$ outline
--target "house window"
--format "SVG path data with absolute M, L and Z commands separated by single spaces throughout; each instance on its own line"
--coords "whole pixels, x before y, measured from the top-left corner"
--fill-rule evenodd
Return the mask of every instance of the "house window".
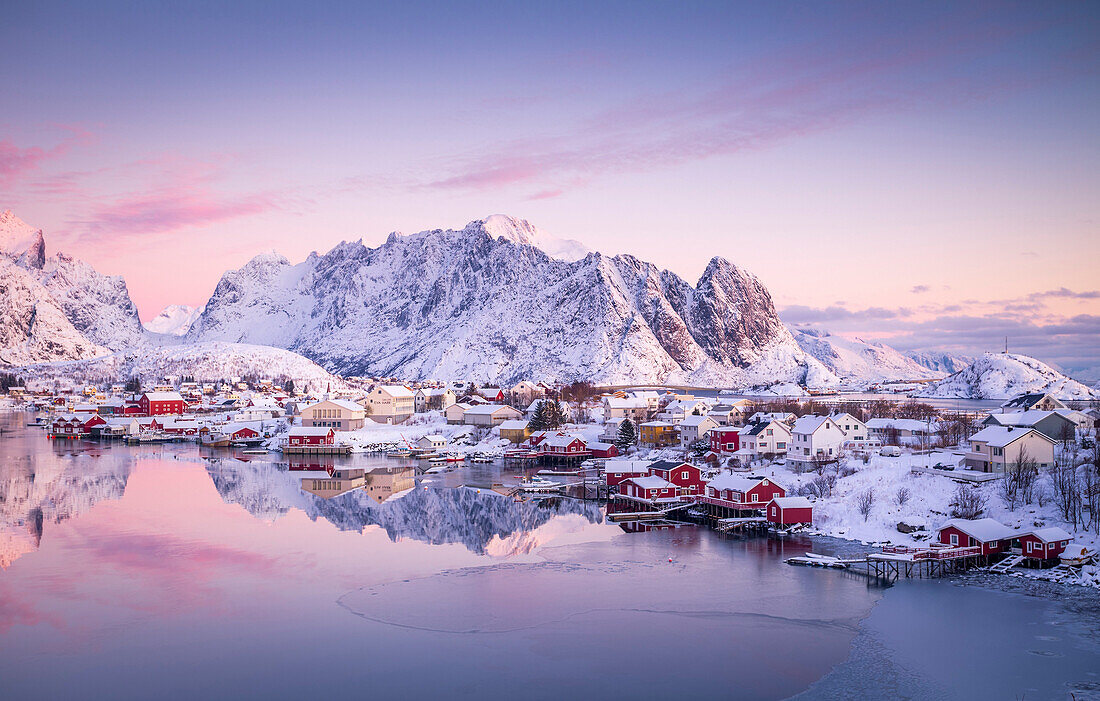
M 751 501 L 754 502 L 758 502 L 759 500 L 759 495 L 755 493 L 752 496 Z
M 1027 552 L 1032 554 L 1033 550 L 1034 543 L 1029 541 L 1027 544 Z
M 954 546 L 958 546 L 958 535 L 956 534 L 950 534 L 950 544 Z

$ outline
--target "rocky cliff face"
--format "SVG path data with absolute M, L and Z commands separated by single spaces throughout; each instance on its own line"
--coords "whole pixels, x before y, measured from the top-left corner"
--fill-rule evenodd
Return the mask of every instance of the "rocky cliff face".
M 295 266 L 276 254 L 265 254 L 223 277 L 187 338 L 268 344 L 294 350 L 343 374 L 449 378 L 458 377 L 506 382 L 521 378 L 585 379 L 608 383 L 647 381 L 712 383 L 745 386 L 778 382 L 835 381 L 831 374 L 801 351 L 778 317 L 766 288 L 753 276 L 721 258 L 713 259 L 696 286 L 637 258 L 591 253 L 577 261 L 556 260 L 529 243 L 532 227 L 526 222 L 498 216 L 473 222 L 461 230 L 434 230 L 411 235 L 392 234 L 384 245 L 371 249 L 359 242 L 345 243 Z
M 0 300 L 0 361 L 10 364 L 85 359 L 138 344 L 143 336 L 136 308 L 121 277 L 101 275 L 87 263 L 62 253 L 47 257 L 43 233 L 24 223 L 8 209 L 0 214 L 0 264 L 3 268 L 4 293 Z

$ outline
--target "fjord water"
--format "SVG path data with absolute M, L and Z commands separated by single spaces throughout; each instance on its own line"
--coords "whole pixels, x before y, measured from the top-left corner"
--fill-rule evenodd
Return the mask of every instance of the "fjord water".
M 695 526 L 631 533 L 605 521 L 597 504 L 564 500 L 521 504 L 483 489 L 501 478 L 501 467 L 485 465 L 418 482 L 416 489 L 388 498 L 362 490 L 325 500 L 301 490 L 300 477 L 277 460 L 208 452 L 190 444 L 134 447 L 80 442 L 50 442 L 20 414 L 0 415 L 0 558 L 0 698 L 286 698 L 347 696 L 385 698 L 646 698 L 703 694 L 723 698 L 848 698 L 853 691 L 864 697 L 957 698 L 1062 698 L 1069 683 L 1080 693 L 1098 681 L 1097 610 L 1079 596 L 1075 603 L 942 582 L 907 583 L 884 589 L 855 574 L 787 567 L 783 557 L 838 545 L 804 538 L 731 540 Z M 384 459 L 352 456 L 351 462 L 382 464 Z

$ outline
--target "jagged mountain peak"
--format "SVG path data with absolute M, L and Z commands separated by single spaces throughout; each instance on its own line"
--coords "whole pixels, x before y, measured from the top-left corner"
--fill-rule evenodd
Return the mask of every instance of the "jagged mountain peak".
M 756 279 L 725 260 L 713 260 L 702 280 L 705 295 L 672 273 L 632 256 L 589 255 L 574 261 L 555 259 L 535 245 L 542 233 L 525 221 L 496 215 L 455 230 L 434 229 L 407 236 L 392 233 L 377 249 L 347 243 L 292 267 L 247 266 L 224 275 L 189 338 L 261 343 L 295 350 L 343 374 L 419 377 L 467 377 L 503 381 L 525 377 L 627 381 L 676 379 L 744 384 L 804 381 L 808 362 L 776 315 L 769 293 Z

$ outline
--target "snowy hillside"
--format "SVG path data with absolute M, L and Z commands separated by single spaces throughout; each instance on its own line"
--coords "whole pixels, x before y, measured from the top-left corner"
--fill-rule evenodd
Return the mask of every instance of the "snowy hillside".
M 195 308 L 188 305 L 168 305 L 155 318 L 144 324 L 144 328 L 149 332 L 175 336 L 181 336 L 187 333 L 193 323 L 203 311 L 202 307 Z
M 1100 397 L 1099 393 L 1057 371 L 1044 363 L 1030 357 L 1016 354 L 986 353 L 976 359 L 972 365 L 936 383 L 931 384 L 915 396 L 945 398 L 1005 399 L 1025 393 L 1045 392 L 1064 400 L 1086 400 Z
M 973 357 L 937 351 L 909 351 L 905 355 L 913 360 L 918 364 L 928 369 L 945 375 L 957 372 L 968 366 L 973 362 Z
M 530 377 L 562 380 L 581 379 L 610 383 L 652 381 L 749 386 L 798 381 L 816 386 L 836 383 L 835 376 L 803 352 L 777 316 L 769 292 L 754 276 L 719 258 L 712 260 L 695 287 L 673 274 L 630 256 L 609 257 L 595 252 L 573 262 L 554 259 L 530 243 L 533 228 L 527 222 L 497 215 L 457 230 L 437 230 L 408 235 L 393 234 L 377 249 L 346 242 L 296 265 L 274 253 L 259 255 L 239 270 L 226 272 L 187 338 L 197 340 L 223 340 L 271 345 L 295 350 L 340 374 L 509 381 Z
M 795 339 L 804 351 L 819 361 L 828 369 L 845 381 L 863 383 L 899 380 L 930 379 L 943 377 L 945 373 L 932 370 L 918 363 L 911 358 L 884 344 L 866 342 L 858 338 L 850 339 L 833 335 L 824 330 L 791 329 Z
M 138 376 L 144 385 L 150 385 L 167 376 L 194 376 L 197 381 L 216 380 L 253 374 L 268 379 L 291 378 L 298 388 L 323 391 L 345 387 L 345 382 L 304 357 L 289 351 L 272 347 L 218 342 L 201 342 L 188 344 L 162 345 L 146 343 L 131 349 L 88 360 L 48 363 L 24 366 L 16 369 L 21 375 L 41 379 L 64 378 L 93 381 L 104 378 L 119 379 Z

